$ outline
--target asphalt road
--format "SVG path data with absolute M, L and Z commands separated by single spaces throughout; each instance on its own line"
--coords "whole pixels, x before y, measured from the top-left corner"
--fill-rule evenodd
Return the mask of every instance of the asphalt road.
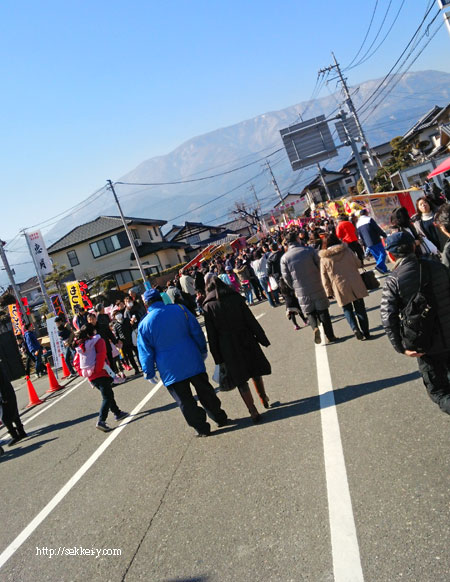
M 427 397 L 414 361 L 396 354 L 381 330 L 378 307 L 381 291 L 372 292 L 367 302 L 374 341 L 360 342 L 353 338 L 337 304 L 331 308 L 336 334 L 347 339 L 340 344 L 315 347 L 310 327 L 295 331 L 286 319 L 283 307 L 272 309 L 265 302 L 253 308 L 273 344 L 265 351 L 274 369 L 265 387 L 274 406 L 263 414 L 264 422 L 253 426 L 237 391 L 219 394 L 225 409 L 235 422 L 204 439 L 196 439 L 163 386 L 156 390 L 140 377 L 114 389 L 119 406 L 135 415 L 108 435 L 94 429 L 100 401 L 98 392 L 77 380 L 22 416 L 30 437 L 7 451 L 0 461 L 1 488 L 0 523 L 0 580 L 21 582 L 58 581 L 151 581 L 248 582 L 252 581 L 375 582 L 393 581 L 442 582 L 449 580 L 449 419 Z M 21 408 L 27 404 L 25 387 L 17 386 Z M 332 387 L 322 380 L 329 365 Z M 45 381 L 36 382 L 39 395 L 47 388 Z M 208 370 L 212 375 L 213 361 L 208 357 Z

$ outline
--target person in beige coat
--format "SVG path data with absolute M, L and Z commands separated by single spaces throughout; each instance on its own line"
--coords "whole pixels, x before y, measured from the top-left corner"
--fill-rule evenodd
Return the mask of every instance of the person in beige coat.
M 362 264 L 359 258 L 350 250 L 346 244 L 341 242 L 334 234 L 330 234 L 325 241 L 326 248 L 319 252 L 320 259 L 320 266 L 322 282 L 328 297 L 334 297 L 343 310 L 346 318 L 355 335 L 358 340 L 371 339 L 368 318 L 363 298 L 369 295 L 358 269 Z

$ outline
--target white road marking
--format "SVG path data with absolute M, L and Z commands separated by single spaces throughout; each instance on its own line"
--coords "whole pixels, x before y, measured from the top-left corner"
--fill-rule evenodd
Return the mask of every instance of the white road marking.
M 81 467 L 58 492 L 49 502 L 0 555 L 0 569 L 46 518 L 57 506 L 98 459 L 119 435 L 126 425 L 133 420 L 133 416 L 137 414 L 162 385 L 161 380 L 131 412 L 129 417 L 123 420 L 116 429 L 114 429 L 106 439 Z
M 85 380 L 84 378 L 82 381 L 63 393 L 57 398 L 56 398 L 49 404 L 40 409 L 36 414 L 29 418 L 28 418 L 22 422 L 23 425 L 27 425 L 41 414 L 46 411 L 61 400 L 70 393 L 81 385 Z M 7 432 L 3 432 L 5 433 L 0 434 L 0 439 L 7 435 Z
M 315 349 L 319 392 L 327 489 L 334 578 L 334 582 L 364 582 L 356 530 L 341 438 L 329 365 L 326 348 L 316 344 Z
M 265 312 L 261 314 L 257 316 L 256 315 L 256 319 L 259 319 L 263 317 L 266 313 Z

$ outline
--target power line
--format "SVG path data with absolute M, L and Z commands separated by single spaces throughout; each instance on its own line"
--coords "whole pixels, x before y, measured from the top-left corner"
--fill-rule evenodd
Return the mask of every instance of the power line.
M 438 12 L 428 25 L 425 31 L 410 50 L 397 69 L 396 75 L 391 77 L 389 81 L 375 99 L 373 99 L 370 105 L 370 110 L 369 117 L 387 97 L 398 84 L 403 77 L 409 70 L 437 33 L 441 27 L 442 23 L 437 27 L 428 40 L 419 51 L 413 60 L 409 64 L 406 69 L 401 73 L 402 69 L 406 64 L 408 60 L 416 49 L 421 41 L 429 32 L 429 28 L 440 14 Z M 365 107 L 361 107 L 359 111 L 363 113 L 368 111 L 369 106 L 367 104 Z
M 385 100 L 390 94 L 404 76 L 410 69 L 426 48 L 434 38 L 439 31 L 441 27 L 446 23 L 442 21 L 432 34 L 429 39 L 419 52 L 411 62 L 406 70 L 401 73 L 396 80 L 394 84 L 391 88 L 375 106 L 371 107 L 370 111 L 364 120 L 367 120 L 373 113 Z
M 377 10 L 378 4 L 378 0 L 376 0 L 368 28 L 365 35 L 362 43 L 358 51 L 349 64 L 348 67 L 350 67 L 356 59 L 360 53 L 369 35 L 374 19 Z
M 173 181 L 166 182 L 146 183 L 134 183 L 118 181 L 114 184 L 128 185 L 145 186 L 154 186 L 173 185 L 180 184 L 203 181 L 230 174 L 235 172 L 246 168 L 270 157 L 283 150 L 283 148 L 280 148 L 272 152 L 268 155 L 236 168 L 223 172 L 203 177 L 193 179 Z
M 365 100 L 363 104 L 359 107 L 358 112 L 362 111 L 375 97 L 398 64 L 418 34 L 428 15 L 432 11 L 433 5 L 427 11 L 421 22 L 414 33 L 403 51 L 389 71 L 367 99 Z
M 347 71 L 357 67 L 366 62 L 375 55 L 387 39 L 398 19 L 401 11 L 404 5 L 406 0 L 402 0 L 401 4 L 388 30 L 383 38 L 380 42 L 370 54 L 365 53 L 365 55 L 356 63 L 352 66 L 345 69 Z M 370 46 L 368 50 L 370 50 Z M 381 26 L 380 29 L 381 32 Z

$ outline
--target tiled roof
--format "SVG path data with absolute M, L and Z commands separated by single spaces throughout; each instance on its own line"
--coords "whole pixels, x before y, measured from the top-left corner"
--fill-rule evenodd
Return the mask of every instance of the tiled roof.
M 19 284 L 20 292 L 25 293 L 32 290 L 40 287 L 39 281 L 36 275 L 28 279 L 24 282 Z
M 70 247 L 115 230 L 123 228 L 121 217 L 111 216 L 100 216 L 94 220 L 76 227 L 48 248 L 48 252 L 51 254 Z M 129 217 L 124 217 L 128 225 L 164 225 L 167 221 L 161 220 Z
M 443 110 L 443 107 L 435 106 L 430 110 L 415 123 L 403 136 L 403 140 L 406 140 L 411 137 L 417 132 L 427 128 L 435 123 L 436 119 Z

